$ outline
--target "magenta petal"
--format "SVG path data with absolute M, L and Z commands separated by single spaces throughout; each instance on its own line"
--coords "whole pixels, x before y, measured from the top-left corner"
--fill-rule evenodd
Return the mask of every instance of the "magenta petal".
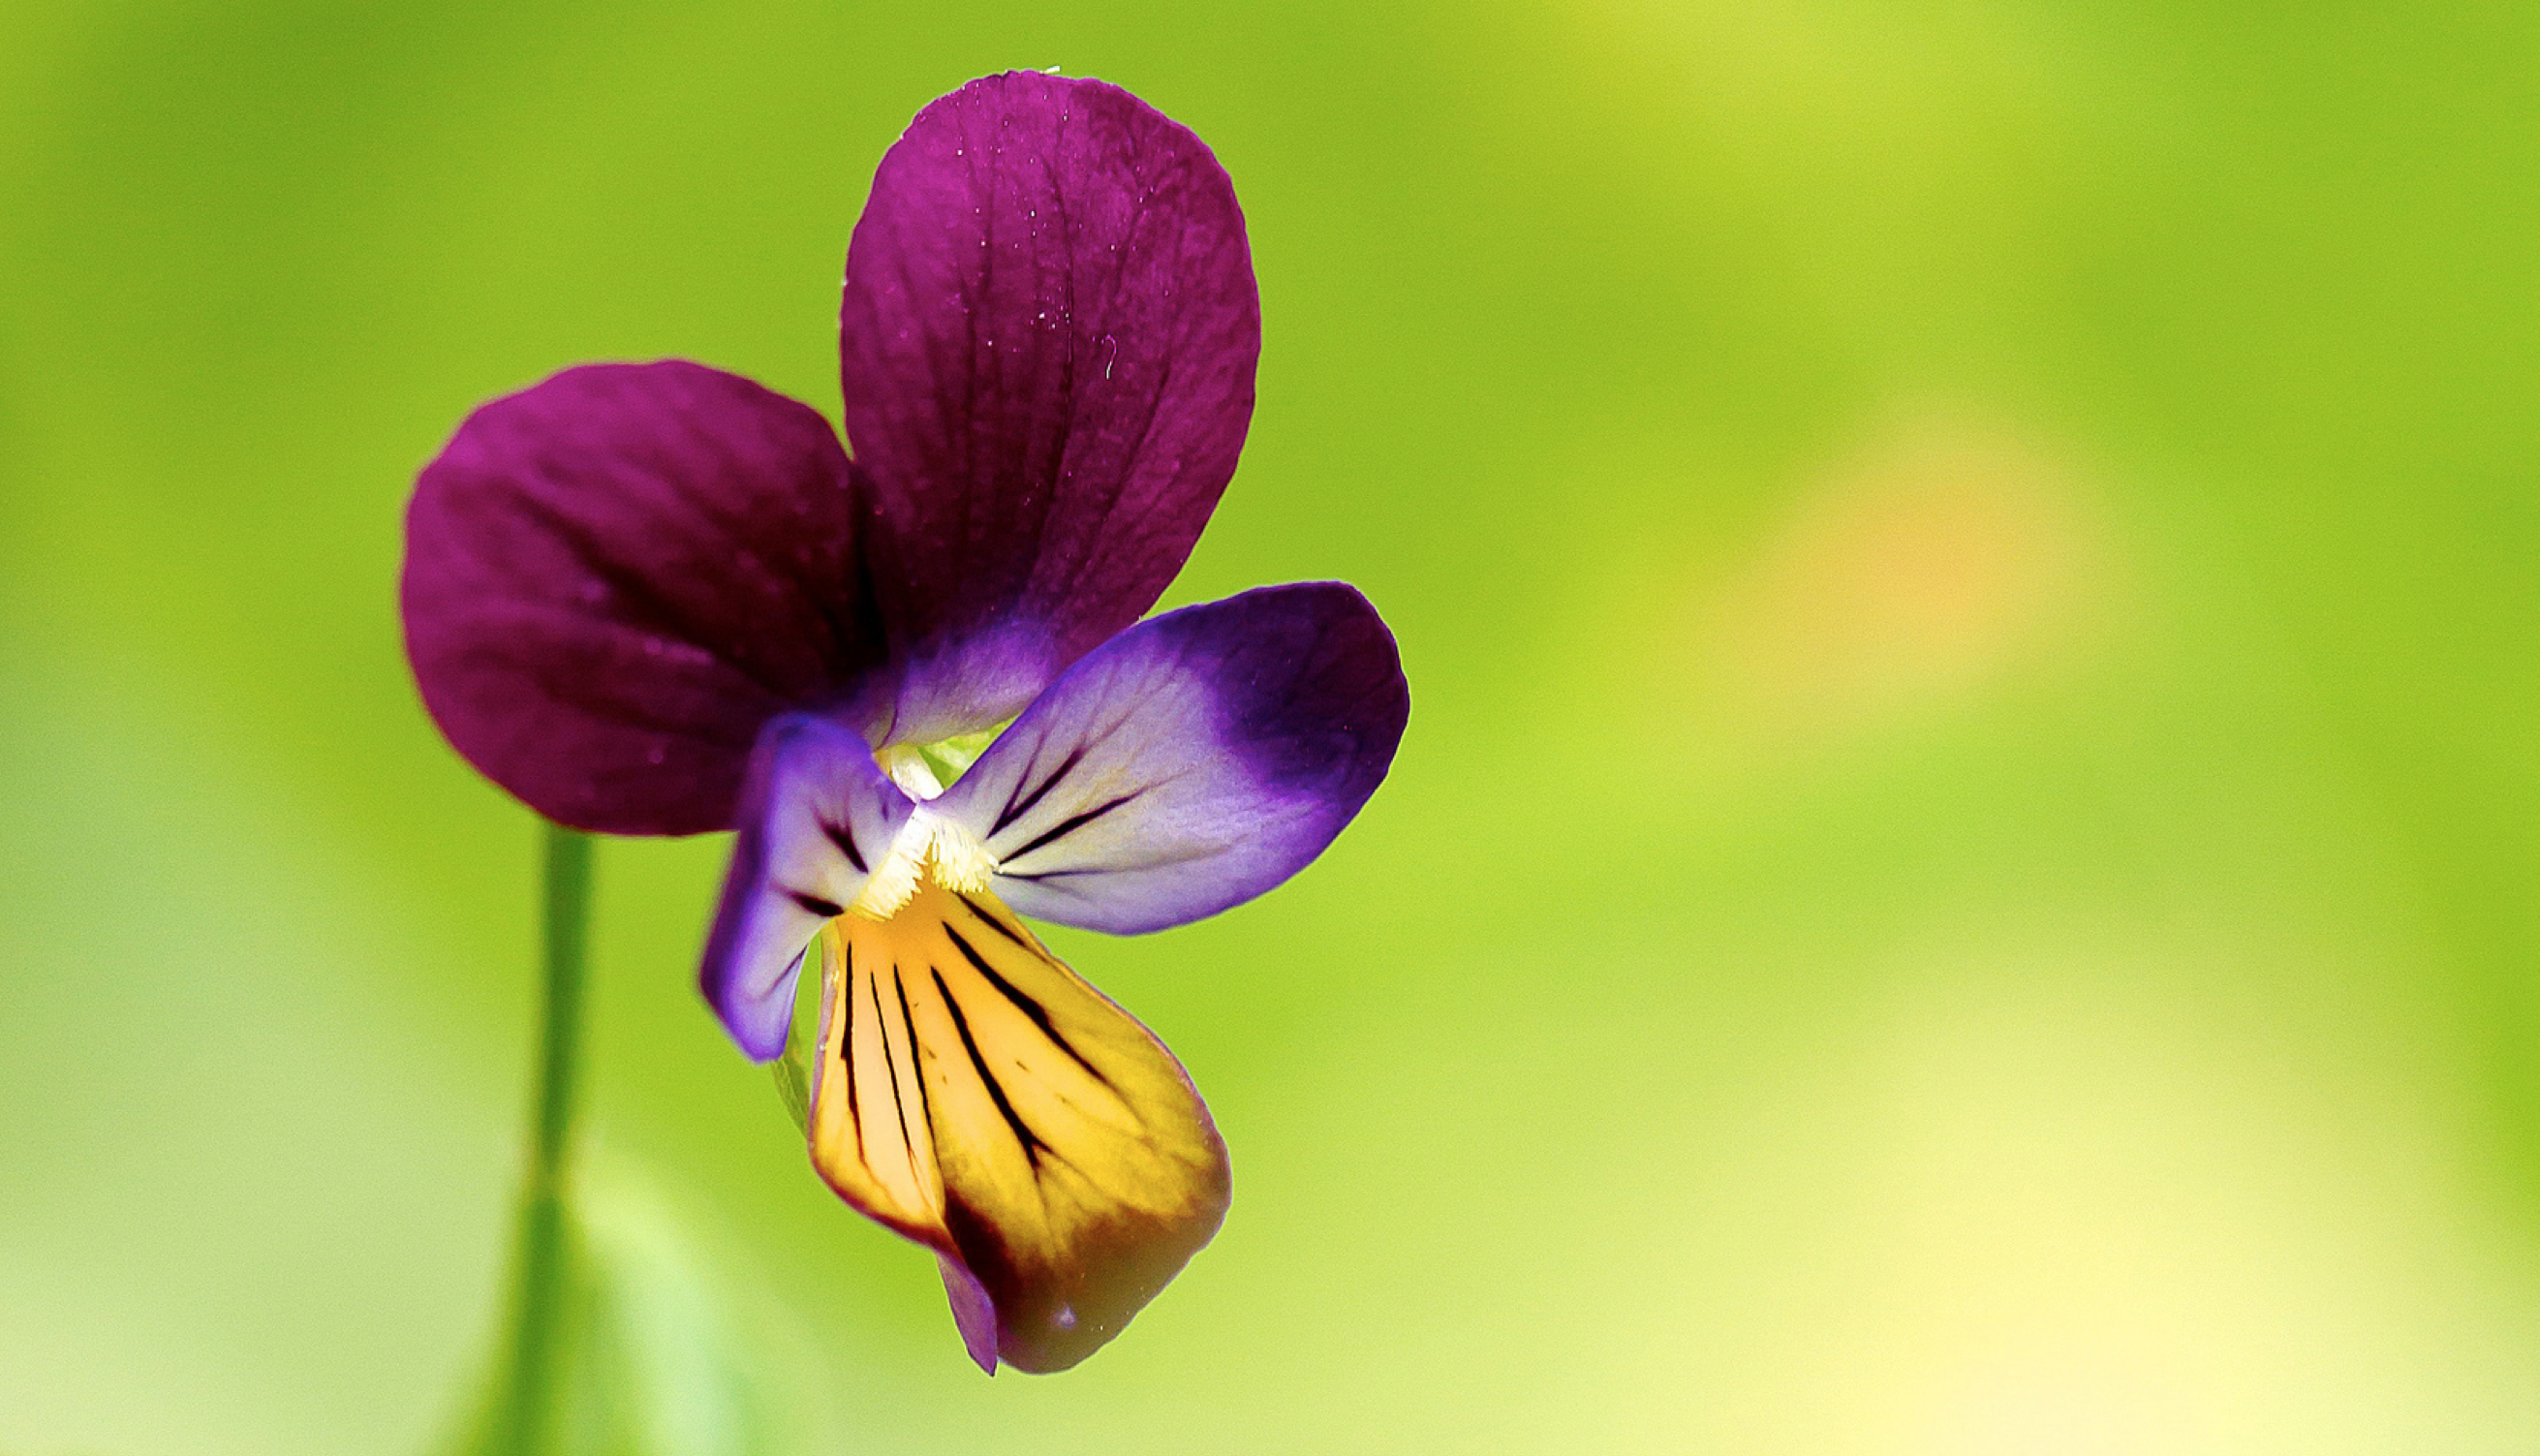
M 882 653 L 857 549 L 859 503 L 843 448 L 818 412 L 733 375 L 677 361 L 576 368 L 475 410 L 422 474 L 408 510 L 402 603 L 408 653 L 427 707 L 452 743 L 477 768 L 542 814 L 569 825 L 605 832 L 677 834 L 726 828 L 760 725 L 787 709 L 826 706 L 841 698 Z
M 918 742 L 983 728 L 1016 714 L 1053 674 L 1149 609 L 1182 564 L 1232 474 L 1251 415 L 1259 312 L 1241 216 L 1230 180 L 1198 137 L 1115 86 L 1023 71 L 976 81 L 925 107 L 883 160 L 849 253 L 840 330 L 846 429 L 860 464 L 872 472 L 881 526 L 870 553 L 902 682 L 884 739 Z
M 740 807 L 740 829 L 700 968 L 700 988 L 743 1052 L 761 1063 L 782 1054 L 794 1014 L 795 989 L 807 948 L 816 932 L 855 901 L 912 810 L 908 799 L 882 774 L 862 736 L 835 722 L 807 715 L 786 715 L 767 725 L 753 753 Z
M 1392 637 L 1364 596 L 1344 584 L 1272 587 L 1164 614 L 1130 629 L 1080 660 L 1037 701 L 933 807 L 965 823 L 1000 862 L 994 889 L 1019 912 L 1060 923 L 1124 934 L 1158 930 L 1212 914 L 1271 889 L 1310 862 L 1354 816 L 1385 775 L 1408 718 L 1408 693 Z

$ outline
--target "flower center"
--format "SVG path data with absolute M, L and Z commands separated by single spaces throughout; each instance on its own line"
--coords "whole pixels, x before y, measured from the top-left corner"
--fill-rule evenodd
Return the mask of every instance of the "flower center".
M 877 922 L 887 921 L 914 897 L 922 883 L 930 882 L 952 891 L 974 894 L 987 889 L 998 863 L 967 827 L 921 805 L 913 810 L 864 887 L 847 909 L 850 915 Z
M 971 765 L 1006 726 L 933 744 L 889 744 L 875 752 L 876 763 L 917 805 L 847 913 L 872 921 L 886 921 L 908 904 L 925 881 L 967 895 L 985 891 L 998 867 L 994 857 L 967 827 L 924 807 Z
M 1011 724 L 1012 719 L 985 729 L 929 743 L 889 743 L 875 752 L 877 764 L 908 797 L 921 802 L 936 797 L 957 781 Z
M 906 744 L 892 744 L 876 751 L 876 761 L 889 779 L 909 797 L 921 803 L 939 797 L 947 786 L 919 746 Z

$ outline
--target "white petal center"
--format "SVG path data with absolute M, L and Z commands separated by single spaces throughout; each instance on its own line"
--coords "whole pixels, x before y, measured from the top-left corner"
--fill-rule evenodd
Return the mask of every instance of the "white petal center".
M 977 893 L 987 888 L 998 863 L 965 825 L 919 805 L 899 828 L 889 849 L 847 911 L 873 921 L 886 921 L 914 896 L 923 879 L 960 893 Z

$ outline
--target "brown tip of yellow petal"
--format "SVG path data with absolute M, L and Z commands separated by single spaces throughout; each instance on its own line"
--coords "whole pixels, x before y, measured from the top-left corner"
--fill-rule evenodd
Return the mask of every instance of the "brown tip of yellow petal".
M 1119 1332 L 1217 1231 L 1232 1191 L 1225 1147 L 1189 1078 L 1162 1042 L 1059 961 L 989 893 L 950 891 L 930 878 L 887 921 L 844 917 L 826 939 L 828 1008 L 809 1139 L 815 1167 L 859 1210 L 947 1256 L 946 1280 L 974 1358 L 986 1332 L 953 1276 L 964 1273 L 994 1310 L 995 1354 L 1026 1372 L 1072 1367 Z

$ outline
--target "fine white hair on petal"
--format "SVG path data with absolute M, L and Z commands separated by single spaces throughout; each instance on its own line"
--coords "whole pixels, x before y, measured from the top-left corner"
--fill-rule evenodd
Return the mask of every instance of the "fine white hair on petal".
M 902 823 L 887 854 L 848 907 L 848 913 L 877 921 L 887 920 L 913 898 L 921 879 L 930 879 L 948 889 L 972 894 L 987 889 L 998 865 L 967 825 L 920 806 Z

